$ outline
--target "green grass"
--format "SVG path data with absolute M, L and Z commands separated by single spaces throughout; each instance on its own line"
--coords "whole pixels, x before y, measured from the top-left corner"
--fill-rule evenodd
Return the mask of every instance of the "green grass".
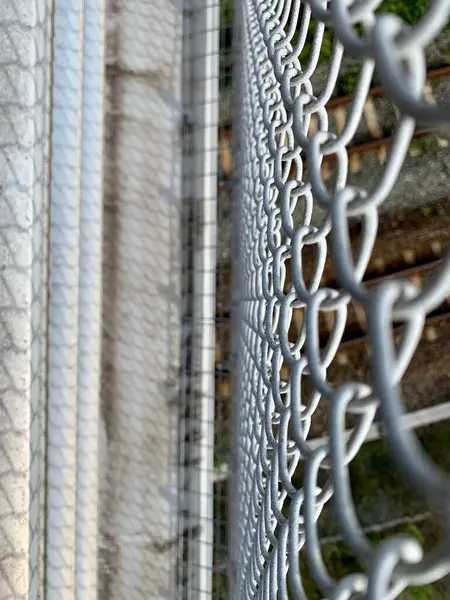
M 364 572 L 364 567 L 342 541 L 322 545 L 321 551 L 324 562 L 330 576 L 336 580 L 340 580 L 347 575 Z M 399 600 L 443 600 L 449 596 L 446 582 L 439 581 L 421 586 L 413 586 L 407 589 L 399 596 Z M 302 551 L 300 559 L 301 579 L 308 600 L 321 600 L 322 595 L 311 574 L 304 552 Z M 416 539 L 422 544 L 424 543 L 424 535 L 421 529 L 413 524 L 406 523 L 388 532 L 391 534 L 407 534 Z M 380 543 L 383 539 L 383 534 L 371 532 L 368 536 L 372 543 Z
M 403 507 L 404 513 L 412 515 L 427 508 L 414 492 L 398 471 L 385 442 L 381 440 L 365 444 L 350 465 L 350 475 L 352 491 L 357 513 L 361 520 L 362 512 L 367 517 L 367 509 L 375 505 L 377 498 L 384 497 L 384 502 Z M 363 572 L 364 567 L 351 552 L 342 540 L 322 545 L 323 559 L 330 575 L 338 580 L 352 573 Z M 448 441 L 450 437 L 450 422 L 443 422 L 417 431 L 418 437 L 424 450 L 444 469 L 450 469 L 450 454 L 448 450 Z M 440 531 L 439 525 L 432 517 L 417 524 L 406 523 L 386 531 L 369 533 L 368 537 L 375 544 L 394 534 L 406 533 L 419 541 L 426 549 L 435 543 Z M 404 591 L 399 600 L 443 600 L 449 596 L 448 583 L 440 581 L 422 586 L 415 586 Z M 304 589 L 309 600 L 320 600 L 322 596 L 310 572 L 304 551 L 300 557 L 300 565 Z M 324 508 L 319 523 L 323 521 L 321 535 L 335 535 L 338 531 L 331 505 Z M 371 514 L 372 523 L 377 521 L 376 514 Z M 301 481 L 296 478 L 295 486 L 301 485 Z
M 378 9 L 376 13 L 391 13 L 397 15 L 410 25 L 414 26 L 426 11 L 429 4 L 429 0 L 384 0 Z M 340 75 L 337 85 L 337 95 L 352 95 L 357 83 L 359 74 L 359 66 L 354 66 L 348 68 L 345 72 Z M 319 60 L 319 64 L 326 64 L 331 57 L 334 40 L 334 33 L 330 28 L 326 28 L 324 33 Z M 310 29 L 303 49 L 300 55 L 300 61 L 307 62 L 311 52 L 313 39 L 316 28 L 316 23 L 311 23 Z M 450 22 L 444 29 L 445 32 L 450 32 Z M 355 28 L 357 32 L 361 33 L 361 27 L 357 26 Z M 293 43 L 297 40 L 294 38 Z
M 222 49 L 220 56 L 221 87 L 230 87 L 232 83 L 232 70 L 229 64 L 232 40 L 232 30 L 234 9 L 232 0 L 221 0 L 221 33 L 222 37 L 221 44 Z M 415 25 L 426 11 L 429 5 L 429 0 L 384 0 L 378 9 L 376 13 L 391 13 L 397 15 L 410 25 Z M 337 85 L 337 95 L 351 95 L 357 83 L 359 72 L 359 67 L 351 67 L 340 76 Z M 324 64 L 328 62 L 331 56 L 334 40 L 334 34 L 330 28 L 326 28 L 324 33 L 319 60 L 319 64 Z M 311 52 L 313 37 L 317 25 L 312 21 L 305 44 L 300 56 L 301 62 L 307 62 Z M 450 32 L 450 23 L 444 28 L 444 32 Z M 361 32 L 361 27 L 356 26 L 356 31 Z M 296 37 L 292 41 L 295 45 Z
M 394 14 L 400 17 L 408 24 L 412 26 L 416 24 L 426 11 L 429 4 L 429 0 L 384 0 L 376 12 L 377 14 L 388 13 Z M 320 58 L 319 63 L 327 62 L 331 55 L 334 39 L 334 35 L 331 29 L 326 28 L 324 33 Z M 313 36 L 316 28 L 315 23 L 312 23 L 309 31 L 307 40 L 303 49 L 301 56 L 305 57 L 309 56 L 312 45 Z M 447 32 L 450 32 L 450 22 L 443 30 Z M 361 28 L 357 26 L 355 29 L 361 33 Z

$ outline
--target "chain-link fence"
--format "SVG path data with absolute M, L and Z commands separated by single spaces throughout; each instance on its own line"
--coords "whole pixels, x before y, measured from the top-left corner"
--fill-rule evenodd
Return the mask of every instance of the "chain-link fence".
M 395 188 L 420 132 L 443 134 L 450 115 L 448 105 L 436 105 L 427 82 L 427 50 L 442 35 L 447 37 L 450 2 L 346 2 L 342 0 L 296 2 L 247 0 L 241 3 L 242 50 L 242 136 L 239 210 L 239 275 L 241 288 L 238 373 L 236 391 L 238 439 L 236 484 L 237 524 L 234 539 L 234 598 L 396 598 L 409 586 L 423 586 L 425 597 L 442 597 L 430 584 L 449 573 L 448 475 L 425 451 L 423 435 L 413 429 L 427 423 L 426 414 L 410 404 L 416 391 L 405 393 L 401 383 L 415 357 L 434 337 L 426 335 L 430 315 L 444 314 L 450 281 L 449 255 L 439 253 L 423 281 L 417 282 L 416 256 L 422 252 L 420 235 L 405 268 L 393 269 L 389 246 L 376 248 L 383 229 L 399 206 L 391 203 Z M 382 487 L 394 473 L 398 482 L 402 477 L 434 516 L 435 531 L 430 541 L 411 534 L 414 514 L 404 518 L 411 530 L 398 531 L 403 519 L 390 524 L 389 501 L 383 513 L 387 532 L 376 540 L 371 533 L 384 529 L 365 525 L 355 464 L 364 455 L 370 480 L 370 464 L 385 474 L 377 491 L 370 485 L 374 510 Z M 441 418 L 448 418 L 447 407 L 433 388 L 433 361 L 420 375 L 429 386 L 430 411 L 441 409 Z M 383 151 L 376 174 L 351 160 L 363 161 L 364 142 L 374 152 Z M 386 106 L 377 130 L 373 101 L 382 94 L 390 109 L 387 137 L 380 129 L 386 128 Z M 352 357 L 348 344 L 360 322 L 364 330 L 364 352 Z M 384 435 L 388 449 L 378 444 L 378 459 L 373 459 L 364 443 Z M 421 202 L 419 192 L 413 201 L 403 197 L 408 215 Z M 381 250 L 383 260 L 376 278 L 372 256 Z M 341 545 L 331 555 L 325 543 L 338 540 Z M 338 101 L 343 84 L 351 97 L 345 102 Z M 422 152 L 423 168 L 432 168 L 432 159 Z M 415 587 L 404 598 L 420 598 Z M 381 145 L 369 138 L 385 138 Z M 422 182 L 413 179 L 418 191 Z

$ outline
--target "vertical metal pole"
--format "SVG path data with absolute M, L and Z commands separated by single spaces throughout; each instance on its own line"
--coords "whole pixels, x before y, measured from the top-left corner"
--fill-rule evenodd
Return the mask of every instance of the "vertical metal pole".
M 53 13 L 53 0 L 37 0 L 32 2 L 35 12 L 37 31 L 35 50 L 39 67 L 34 75 L 37 94 L 35 115 L 38 144 L 34 154 L 34 176 L 33 263 L 33 276 L 32 289 L 35 296 L 31 324 L 33 333 L 32 358 L 31 408 L 30 455 L 30 504 L 29 508 L 30 522 L 29 563 L 30 574 L 27 599 L 32 600 L 40 600 L 44 597 L 45 565 L 45 512 L 47 490 L 45 484 L 46 454 L 47 378 L 48 315 L 49 241 L 49 209 L 51 92 L 52 83 L 51 68 Z
M 55 0 L 54 24 L 53 87 L 51 182 L 49 357 L 48 442 L 48 490 L 46 600 L 72 600 L 75 594 L 75 554 L 77 439 L 77 395 L 79 268 L 81 177 L 83 49 L 83 0 Z
M 194 131 L 193 149 L 194 205 L 197 217 L 194 256 L 194 359 L 196 383 L 196 399 L 200 404 L 200 449 L 199 464 L 193 468 L 198 478 L 198 485 L 193 484 L 193 493 L 198 495 L 199 536 L 198 543 L 198 581 L 194 588 L 199 599 L 208 600 L 212 593 L 213 551 L 213 515 L 214 399 L 215 393 L 214 376 L 215 304 L 217 167 L 218 146 L 219 66 L 219 36 L 220 4 L 213 0 L 194 0 L 193 5 L 192 103 Z
M 98 466 L 101 329 L 101 291 L 103 195 L 104 80 L 105 76 L 105 0 L 85 0 L 84 5 L 83 107 L 80 257 L 78 379 L 77 434 L 77 459 L 76 564 L 76 600 L 97 600 L 98 496 Z
M 232 58 L 232 76 L 233 94 L 232 117 L 232 168 L 231 225 L 233 229 L 231 239 L 231 299 L 232 303 L 231 320 L 230 351 L 230 396 L 229 455 L 228 500 L 228 513 L 229 531 L 228 550 L 229 562 L 228 567 L 229 593 L 232 598 L 237 597 L 237 558 L 238 538 L 239 534 L 237 517 L 238 513 L 237 504 L 238 499 L 237 488 L 238 448 L 238 411 L 237 400 L 239 396 L 239 384 L 237 380 L 241 319 L 242 271 L 240 263 L 240 202 L 242 170 L 241 131 L 243 125 L 242 112 L 243 89 L 242 82 L 242 75 L 243 63 L 242 59 L 241 18 L 242 7 L 238 4 L 233 7 Z

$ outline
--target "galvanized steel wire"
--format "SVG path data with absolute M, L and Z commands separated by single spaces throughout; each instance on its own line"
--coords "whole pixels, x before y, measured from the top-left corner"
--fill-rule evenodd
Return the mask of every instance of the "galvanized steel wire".
M 345 0 L 243 0 L 241 7 L 242 49 L 242 115 L 239 210 L 240 217 L 239 256 L 241 294 L 237 384 L 238 440 L 236 486 L 237 517 L 235 598 L 250 600 L 261 598 L 306 599 L 298 555 L 304 549 L 312 576 L 324 597 L 338 599 L 362 597 L 372 600 L 397 597 L 406 587 L 435 581 L 450 572 L 448 505 L 450 478 L 424 453 L 413 430 L 402 427 L 403 401 L 400 383 L 421 337 L 426 316 L 443 302 L 450 287 L 450 256 L 447 252 L 440 270 L 422 291 L 406 280 L 390 279 L 369 290 L 362 281 L 377 235 L 378 209 L 388 197 L 397 179 L 418 121 L 439 126 L 450 119 L 449 108 L 428 103 L 423 94 L 426 66 L 424 49 L 449 21 L 449 0 L 434 0 L 416 26 L 409 26 L 395 15 L 375 13 L 382 0 L 355 1 Z M 443 520 L 443 538 L 427 554 L 415 539 L 405 536 L 392 536 L 376 546 L 367 538 L 357 518 L 349 480 L 349 465 L 365 440 L 379 407 L 391 453 L 402 474 Z M 358 128 L 375 68 L 386 92 L 401 112 L 383 174 L 373 189 L 349 185 L 347 146 Z M 374 385 L 352 380 L 336 388 L 327 380 L 327 371 L 341 342 L 351 299 L 363 305 L 368 324 Z M 366 569 L 337 581 L 327 571 L 319 545 L 318 524 L 323 507 L 333 498 L 342 538 Z M 336 85 L 344 52 L 360 60 L 360 75 L 343 130 L 338 134 L 330 132 L 326 105 Z M 324 89 L 314 89 L 312 80 L 318 61 L 326 26 L 334 30 L 333 48 Z M 311 444 L 309 433 L 312 417 L 319 403 L 328 403 L 328 437 L 320 444 Z M 334 324 L 325 349 L 319 350 L 319 314 L 324 311 L 334 313 Z M 302 251 L 312 245 L 317 253 L 313 276 L 307 284 L 303 276 Z M 321 279 L 327 255 L 331 256 L 340 281 L 337 287 L 322 286 Z M 358 256 L 353 258 L 348 234 L 351 221 L 360 220 L 363 231 Z M 321 162 L 332 154 L 337 161 L 334 185 L 327 187 L 321 177 Z M 288 334 L 294 309 L 303 309 L 303 320 L 296 342 L 289 341 Z M 311 51 L 305 62 L 300 57 L 311 25 L 315 25 Z M 347 415 L 357 416 L 359 423 L 348 440 L 345 435 Z M 314 207 L 322 208 L 327 214 L 321 225 L 311 223 Z M 402 341 L 396 345 L 393 333 L 393 321 L 404 324 Z M 293 476 L 301 461 L 304 465 L 304 482 L 299 488 Z M 302 381 L 309 377 L 315 390 L 306 398 L 302 392 Z M 319 119 L 318 132 L 308 133 L 312 115 Z M 282 365 L 288 368 L 288 378 L 279 376 Z M 287 279 L 287 264 L 291 270 L 291 283 Z

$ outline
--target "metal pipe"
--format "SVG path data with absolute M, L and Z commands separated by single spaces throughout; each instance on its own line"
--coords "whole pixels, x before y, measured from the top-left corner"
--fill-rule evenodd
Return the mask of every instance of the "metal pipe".
M 402 423 L 405 428 L 412 429 L 428 426 L 450 419 L 450 402 L 444 402 L 439 404 L 403 414 Z M 383 421 L 377 421 L 370 427 L 364 443 L 378 440 L 384 436 Z M 219 471 L 215 469 L 214 476 L 214 483 L 220 483 L 228 480 L 230 473 L 228 467 L 226 466 Z M 311 449 L 315 449 L 325 445 L 329 442 L 329 438 L 326 434 L 325 436 L 313 438 L 308 440 L 308 444 Z M 350 429 L 345 431 L 343 435 L 347 441 L 350 438 L 354 430 Z
M 229 437 L 229 463 L 230 479 L 228 483 L 228 519 L 229 523 L 228 556 L 228 592 L 230 599 L 238 596 L 238 588 L 237 575 L 239 570 L 237 563 L 237 551 L 239 547 L 238 506 L 239 497 L 238 491 L 239 439 L 239 408 L 238 404 L 239 390 L 238 368 L 240 352 L 240 333 L 242 325 L 242 294 L 243 286 L 240 250 L 241 218 L 241 206 L 240 202 L 242 191 L 241 187 L 244 173 L 242 168 L 243 146 L 241 133 L 243 129 L 242 106 L 243 91 L 242 30 L 242 8 L 240 4 L 234 4 L 233 8 L 232 61 L 232 83 L 234 94 L 234 100 L 232 109 L 231 164 L 232 168 L 231 207 L 233 234 L 231 245 L 231 287 L 230 356 L 232 373 L 230 373 L 230 396 L 229 400 L 230 412 Z
M 428 407 L 411 412 L 403 414 L 402 419 L 402 426 L 406 429 L 415 429 L 421 427 L 428 426 L 444 420 L 450 419 L 450 402 L 445 402 L 434 406 Z M 370 428 L 365 438 L 365 443 L 379 439 L 385 436 L 384 421 L 376 421 Z M 323 437 L 311 439 L 308 443 L 310 448 L 313 449 L 320 447 L 328 443 L 328 435 Z M 342 433 L 347 441 L 355 430 L 350 429 Z
M 197 541 L 198 581 L 194 583 L 195 597 L 201 600 L 209 600 L 212 593 L 213 551 L 213 472 L 214 440 L 214 393 L 215 290 L 216 256 L 216 216 L 217 188 L 219 71 L 219 33 L 220 5 L 203 0 L 194 0 L 193 23 L 192 81 L 193 137 L 193 186 L 196 234 L 194 240 L 194 341 L 195 387 L 196 399 L 200 404 L 200 423 L 199 464 L 193 467 L 194 475 L 193 495 L 197 495 L 199 522 L 199 536 Z
M 79 269 L 81 178 L 82 112 L 83 56 L 83 0 L 55 0 L 54 12 L 53 95 L 51 130 L 52 141 L 51 170 L 50 282 L 48 404 L 48 468 L 47 472 L 48 494 L 47 529 L 46 600 L 72 600 L 75 596 L 74 562 L 75 558 L 77 434 L 77 390 Z
M 105 0 L 84 0 L 83 114 L 82 143 L 80 256 L 78 359 L 77 453 L 76 556 L 76 599 L 81 600 L 97 600 L 98 498 L 98 464 L 100 385 L 102 256 L 103 184 L 104 94 L 105 64 Z

